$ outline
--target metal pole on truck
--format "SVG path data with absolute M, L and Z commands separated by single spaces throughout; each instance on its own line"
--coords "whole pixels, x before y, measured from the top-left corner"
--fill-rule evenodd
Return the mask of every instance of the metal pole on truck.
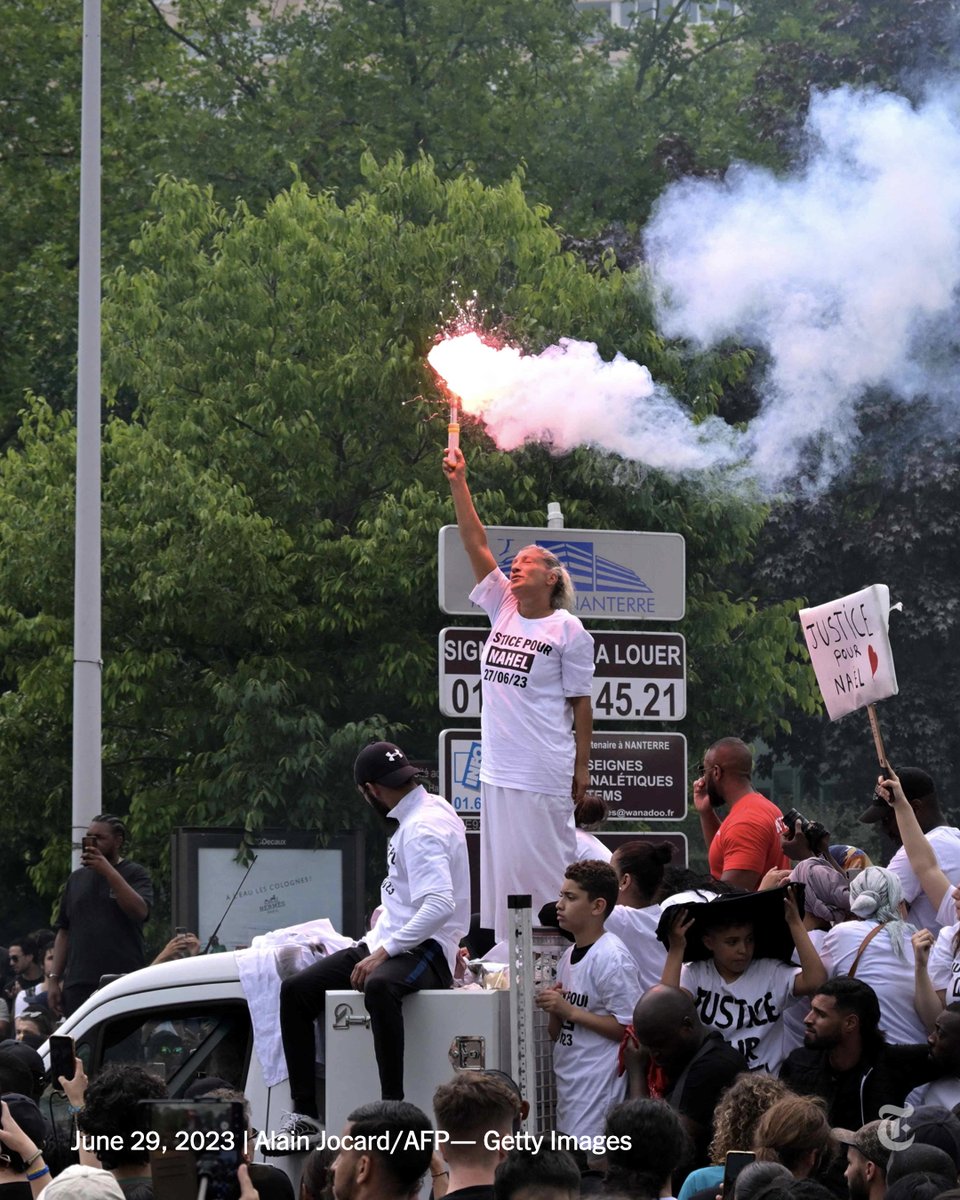
M 511 1051 L 511 1075 L 519 1087 L 521 1096 L 530 1100 L 530 1114 L 527 1124 L 535 1126 L 529 1132 L 538 1132 L 536 1117 L 537 1109 L 534 1099 L 536 1084 L 534 1045 L 534 963 L 531 906 L 533 897 L 527 895 L 508 895 L 510 974 L 510 1025 L 512 1034 Z
M 74 868 L 79 866 L 79 839 L 101 807 L 101 560 L 100 525 L 101 482 L 100 465 L 101 331 L 100 327 L 101 259 L 101 0 L 83 0 L 79 267 L 77 425 L 73 691 L 72 854 Z

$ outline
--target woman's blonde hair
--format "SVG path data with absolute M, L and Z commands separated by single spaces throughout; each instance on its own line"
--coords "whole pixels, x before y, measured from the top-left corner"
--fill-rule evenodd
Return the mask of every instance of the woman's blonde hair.
M 558 573 L 558 578 L 551 593 L 550 602 L 553 609 L 565 609 L 572 612 L 574 608 L 575 596 L 575 590 L 572 580 L 568 571 L 555 554 L 541 546 L 535 544 L 524 548 L 538 551 L 546 568 Z

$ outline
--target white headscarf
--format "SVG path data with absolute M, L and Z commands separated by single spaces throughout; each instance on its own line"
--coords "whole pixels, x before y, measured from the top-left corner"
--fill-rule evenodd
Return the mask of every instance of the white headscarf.
M 906 960 L 903 944 L 905 932 L 911 934 L 916 931 L 902 919 L 900 908 L 903 898 L 902 886 L 896 875 L 882 867 L 870 866 L 859 873 L 850 885 L 851 912 L 858 918 L 886 924 L 886 929 L 895 952 L 900 959 Z

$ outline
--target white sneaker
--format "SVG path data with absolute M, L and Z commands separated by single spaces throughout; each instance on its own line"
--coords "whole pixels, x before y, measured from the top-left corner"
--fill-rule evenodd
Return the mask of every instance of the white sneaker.
M 315 1148 L 320 1144 L 324 1130 L 322 1123 L 314 1117 L 290 1111 L 282 1112 L 278 1128 L 273 1133 L 268 1143 L 261 1143 L 260 1147 L 264 1156 L 280 1156 L 306 1152 Z

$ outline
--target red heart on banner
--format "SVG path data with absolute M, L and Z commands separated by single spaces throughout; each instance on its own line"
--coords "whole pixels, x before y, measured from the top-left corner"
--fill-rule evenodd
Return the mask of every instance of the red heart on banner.
M 867 651 L 871 669 L 872 676 L 876 675 L 877 670 L 879 663 L 879 659 L 872 646 L 868 644 Z

